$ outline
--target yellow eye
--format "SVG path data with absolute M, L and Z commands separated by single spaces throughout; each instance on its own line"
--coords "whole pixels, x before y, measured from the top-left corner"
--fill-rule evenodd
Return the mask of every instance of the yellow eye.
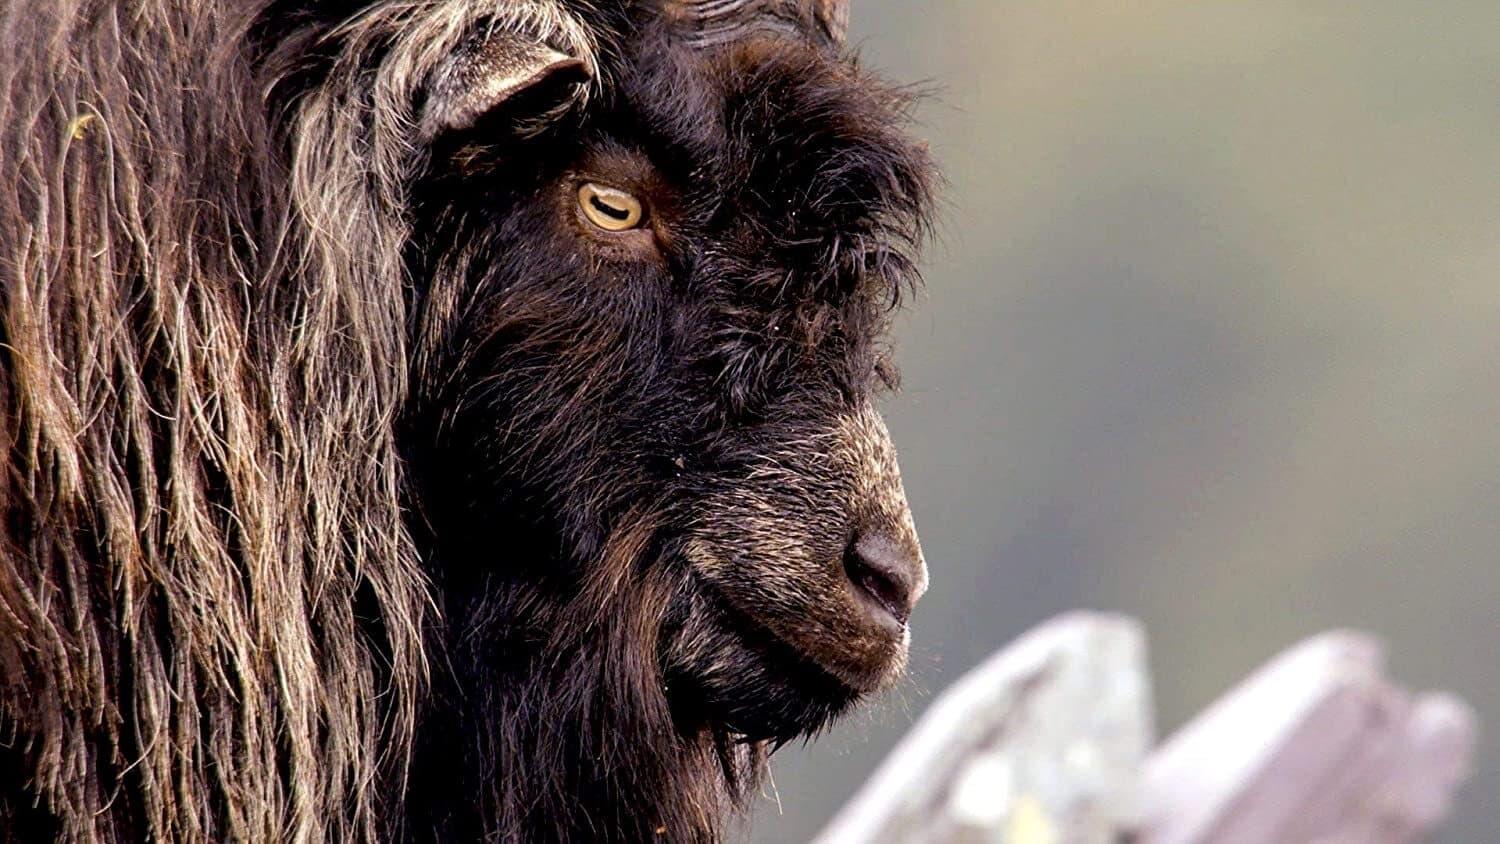
M 585 183 L 578 190 L 578 200 L 581 211 L 589 222 L 605 231 L 620 232 L 640 227 L 644 220 L 644 207 L 640 200 L 625 191 L 596 183 Z

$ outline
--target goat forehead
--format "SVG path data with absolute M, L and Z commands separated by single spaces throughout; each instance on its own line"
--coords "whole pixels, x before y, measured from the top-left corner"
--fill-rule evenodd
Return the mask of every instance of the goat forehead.
M 905 132 L 906 95 L 861 72 L 854 63 L 786 38 L 754 38 L 742 43 L 699 52 L 670 48 L 637 54 L 620 73 L 620 104 L 629 123 L 647 139 L 653 159 L 684 192 L 705 234 L 731 236 L 741 251 L 760 255 L 759 263 L 809 268 L 824 276 L 860 255 L 876 255 L 874 262 L 906 275 L 929 213 L 930 160 Z
M 786 39 L 761 38 L 700 54 L 668 47 L 665 54 L 635 58 L 622 73 L 622 101 L 632 118 L 652 139 L 700 176 L 729 173 L 737 175 L 767 161 L 817 168 L 846 168 L 862 156 L 884 158 L 892 166 L 926 167 L 926 160 L 915 161 L 901 126 L 907 101 L 902 92 L 858 71 L 853 63 Z

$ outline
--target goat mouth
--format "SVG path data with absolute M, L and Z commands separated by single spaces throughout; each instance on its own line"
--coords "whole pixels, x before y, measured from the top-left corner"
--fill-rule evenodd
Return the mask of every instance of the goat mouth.
M 842 690 L 841 695 L 860 696 L 876 692 L 904 669 L 908 636 L 905 623 L 897 620 L 897 610 L 889 607 L 879 598 L 863 594 L 862 588 L 852 588 L 851 602 L 860 605 L 849 607 L 854 613 L 883 615 L 887 621 L 866 630 L 865 635 L 881 643 L 879 658 L 854 661 L 834 659 L 811 642 L 784 635 L 757 613 L 741 606 L 722 590 L 700 576 L 695 578 L 703 594 L 709 597 L 719 624 L 747 649 L 768 670 L 774 671 L 793 684 L 806 681 L 812 673 L 822 679 L 812 685 L 823 686 L 831 682 Z

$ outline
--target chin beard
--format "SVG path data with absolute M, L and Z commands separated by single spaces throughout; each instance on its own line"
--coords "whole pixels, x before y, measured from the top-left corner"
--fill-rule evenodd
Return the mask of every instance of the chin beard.
M 562 564 L 501 573 L 474 553 L 487 546 L 476 542 L 442 568 L 445 627 L 435 631 L 440 652 L 408 795 L 410 837 L 446 840 L 717 840 L 726 817 L 743 806 L 763 774 L 769 752 L 791 740 L 816 733 L 860 698 L 859 692 L 748 617 L 742 617 L 665 556 L 653 538 L 652 519 L 640 518 L 634 532 L 611 536 L 589 555 L 595 560 L 579 583 L 546 580 L 540 572 L 572 571 Z
M 700 587 L 674 604 L 663 633 L 662 667 L 668 701 L 680 730 L 707 730 L 741 742 L 767 742 L 776 747 L 795 739 L 816 734 L 860 699 L 862 694 L 759 625 L 744 618 Z

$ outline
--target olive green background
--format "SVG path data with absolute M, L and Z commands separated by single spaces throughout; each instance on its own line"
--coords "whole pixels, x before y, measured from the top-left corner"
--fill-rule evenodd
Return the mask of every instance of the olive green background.
M 1457 690 L 1489 721 L 1476 772 L 1440 842 L 1500 841 L 1500 180 L 1500 3 L 1465 0 L 1342 3 L 1059 0 L 854 0 L 855 33 L 867 65 L 934 88 L 920 118 L 949 180 L 940 239 L 926 261 L 927 289 L 898 327 L 905 391 L 886 403 L 934 583 L 915 616 L 912 681 L 809 746 L 784 750 L 744 838 L 763 843 L 806 841 L 854 790 L 936 692 L 1028 626 L 1071 607 L 1114 609 L 1137 615 L 1148 625 L 1161 729 L 1173 728 L 1260 661 L 1303 636 L 1334 626 L 1369 628 L 1389 640 L 1393 673 L 1409 685 Z

